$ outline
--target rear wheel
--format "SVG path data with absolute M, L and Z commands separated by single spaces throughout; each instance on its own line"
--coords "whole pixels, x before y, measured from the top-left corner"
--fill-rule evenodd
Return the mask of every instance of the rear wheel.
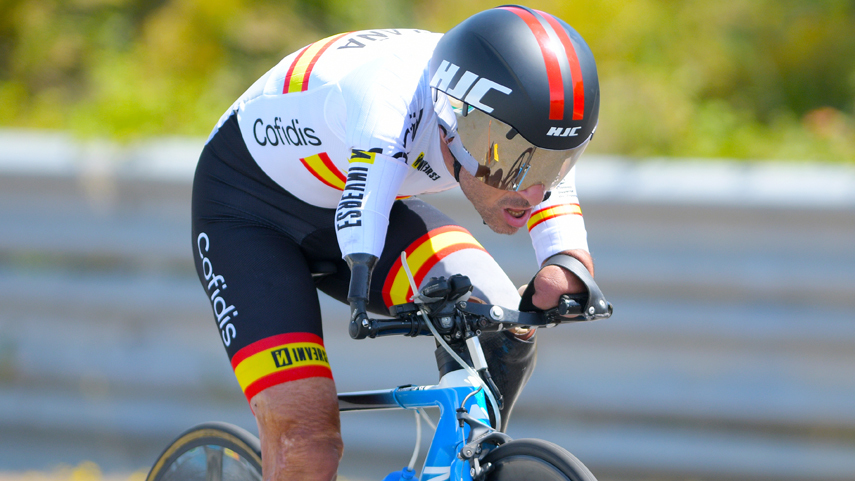
M 486 481 L 525 481 L 529 480 L 548 481 L 596 481 L 594 475 L 573 455 L 559 446 L 546 441 L 535 439 L 521 439 L 508 442 L 498 447 L 486 455 L 481 464 L 491 463 L 494 467 L 486 477 Z
M 246 430 L 226 423 L 212 422 L 198 425 L 183 433 L 164 450 L 155 463 L 145 481 L 261 481 L 261 460 L 259 440 Z

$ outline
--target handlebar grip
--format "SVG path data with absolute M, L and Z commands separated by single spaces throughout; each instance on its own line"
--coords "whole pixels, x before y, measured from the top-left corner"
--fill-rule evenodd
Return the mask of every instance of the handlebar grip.
M 349 334 L 354 339 L 374 338 L 392 335 L 400 335 L 412 337 L 423 335 L 432 335 L 428 327 L 418 318 L 414 316 L 413 317 L 386 319 L 373 319 L 365 317 L 353 319 L 349 327 Z
M 608 318 L 612 315 L 613 307 L 605 298 L 602 292 L 590 273 L 580 261 L 573 257 L 565 254 L 556 254 L 544 261 L 543 266 L 556 265 L 568 271 L 577 277 L 586 287 L 586 293 L 578 295 L 563 295 L 557 307 L 546 311 L 548 317 L 579 318 L 574 320 L 591 320 Z M 523 311 L 538 311 L 539 309 L 532 303 L 534 279 L 533 277 L 522 297 L 519 309 Z M 564 301 L 565 296 L 572 299 L 582 307 L 577 313 L 575 304 Z M 567 314 L 560 313 L 563 308 Z M 562 319 L 554 319 L 560 322 Z
M 565 294 L 560 297 L 560 299 L 557 308 L 557 314 L 561 316 L 578 316 L 582 314 L 587 300 L 587 296 L 573 296 Z
M 371 325 L 366 313 L 363 309 L 360 313 L 359 311 L 354 311 L 348 328 L 350 337 L 354 339 L 363 339 L 370 336 L 371 332 Z

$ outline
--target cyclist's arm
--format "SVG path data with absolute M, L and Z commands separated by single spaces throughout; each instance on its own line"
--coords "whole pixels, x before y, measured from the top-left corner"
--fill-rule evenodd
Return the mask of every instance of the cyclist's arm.
M 343 257 L 355 253 L 368 254 L 379 257 L 382 252 L 389 220 L 389 212 L 408 170 L 403 161 L 382 153 L 370 152 L 370 146 L 363 149 L 356 148 L 352 150 L 346 182 L 340 201 L 336 209 L 336 234 Z
M 544 261 L 553 255 L 561 253 L 569 255 L 579 260 L 594 275 L 593 261 L 588 250 L 587 235 L 575 187 L 575 166 L 568 173 L 558 186 L 552 192 L 548 199 L 534 208 L 532 216 L 529 221 L 528 226 L 539 265 L 543 265 Z M 533 304 L 543 310 L 556 306 L 561 295 L 584 292 L 585 286 L 576 276 L 557 266 L 547 266 L 540 271 L 534 279 L 535 294 L 532 299 Z
M 554 265 L 543 268 L 534 278 L 535 293 L 532 298 L 532 303 L 540 309 L 548 309 L 556 306 L 561 295 L 585 292 L 585 285 L 575 275 L 564 269 Z M 579 260 L 593 276 L 594 271 L 592 258 L 588 252 L 580 249 L 561 252 Z
M 346 184 L 336 211 L 336 234 L 343 258 L 348 262 L 353 273 L 349 297 L 352 309 L 368 301 L 368 285 L 373 267 L 383 250 L 392 205 L 409 171 L 407 162 L 410 145 L 425 103 L 430 101 L 429 97 L 422 99 L 418 94 L 420 71 L 399 63 L 397 59 L 379 59 L 357 69 L 339 83 L 340 90 L 346 113 L 342 127 L 346 144 L 351 148 Z
M 351 158 L 347 181 L 336 214 L 336 227 L 337 237 L 343 257 L 347 262 L 352 272 L 348 296 L 352 317 L 366 313 L 372 271 L 382 252 L 389 223 L 389 214 L 393 202 L 407 172 L 407 166 L 397 159 L 380 153 L 354 149 Z

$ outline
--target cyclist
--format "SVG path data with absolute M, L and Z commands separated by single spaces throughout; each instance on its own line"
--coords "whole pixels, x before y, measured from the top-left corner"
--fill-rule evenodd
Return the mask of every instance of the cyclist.
M 598 77 L 590 48 L 570 26 L 550 14 L 519 6 L 503 6 L 476 14 L 443 35 L 417 30 L 385 29 L 345 33 L 320 40 L 288 56 L 253 84 L 222 116 L 201 154 L 192 190 L 193 248 L 198 275 L 212 304 L 215 321 L 239 383 L 257 420 L 262 447 L 264 479 L 333 480 L 342 451 L 336 391 L 323 342 L 317 288 L 350 305 L 357 321 L 366 310 L 387 315 L 389 306 L 408 302 L 412 295 L 398 256 L 405 250 L 417 282 L 462 271 L 473 280 L 475 298 L 516 309 L 521 297 L 505 273 L 466 229 L 414 196 L 459 187 L 491 230 L 509 235 L 526 226 L 530 232 L 538 265 L 555 253 L 568 253 L 593 270 L 575 190 L 574 167 L 597 126 L 599 103 Z M 534 368 L 535 332 L 506 332 L 481 337 L 492 375 L 504 397 L 503 419 L 507 420 L 515 400 Z M 551 265 L 536 273 L 534 305 L 544 309 L 556 306 L 559 295 L 584 289 L 577 278 Z

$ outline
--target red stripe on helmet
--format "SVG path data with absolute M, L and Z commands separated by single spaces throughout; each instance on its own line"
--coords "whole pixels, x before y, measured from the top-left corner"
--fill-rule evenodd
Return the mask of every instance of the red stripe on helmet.
M 542 11 L 535 10 L 543 16 L 556 33 L 560 40 L 563 46 L 568 59 L 573 87 L 574 102 L 573 105 L 573 115 L 572 120 L 581 120 L 584 116 L 584 105 L 585 101 L 584 88 L 584 83 L 581 68 L 576 51 L 565 29 L 563 28 L 555 17 Z
M 504 6 L 499 8 L 512 12 L 521 18 L 528 26 L 534 35 L 540 47 L 545 63 L 549 85 L 550 93 L 550 107 L 549 120 L 562 120 L 564 116 L 564 93 L 563 80 L 558 59 L 554 51 L 550 47 L 551 42 L 547 31 L 532 13 L 522 8 L 513 6 Z

